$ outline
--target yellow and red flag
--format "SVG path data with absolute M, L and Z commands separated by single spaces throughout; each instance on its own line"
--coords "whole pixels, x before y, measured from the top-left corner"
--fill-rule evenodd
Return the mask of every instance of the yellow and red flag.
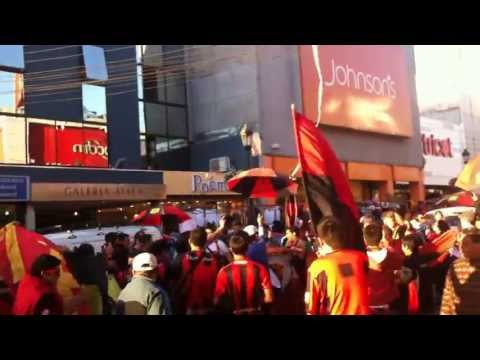
M 58 258 L 61 262 L 61 272 L 57 287 L 60 295 L 66 300 L 71 298 L 80 292 L 80 286 L 71 273 L 68 267 L 59 247 L 41 235 L 37 233 L 27 230 L 13 221 L 0 230 L 0 275 L 9 286 L 15 286 L 23 277 L 29 271 L 32 264 L 37 257 L 43 254 L 49 254 Z

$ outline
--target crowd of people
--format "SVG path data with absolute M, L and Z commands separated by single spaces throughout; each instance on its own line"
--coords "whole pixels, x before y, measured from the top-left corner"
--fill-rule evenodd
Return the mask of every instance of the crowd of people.
M 271 226 L 265 225 L 260 214 L 255 225 L 242 224 L 239 217 L 224 216 L 216 227 L 213 223 L 180 235 L 175 228 L 165 230 L 162 240 L 152 241 L 152 236 L 140 230 L 132 239 L 125 233 L 107 233 L 100 254 L 88 242 L 63 254 L 68 268 L 81 287 L 81 291 L 66 302 L 59 294 L 57 288 L 61 262 L 56 256 L 42 255 L 35 260 L 28 274 L 23 277 L 14 293 L 0 281 L 0 314 L 29 315 L 66 314 L 115 315 L 161 315 L 180 314 L 191 315 L 224 314 L 246 315 L 275 314 L 303 315 L 432 314 L 478 314 L 480 310 L 477 294 L 480 290 L 480 236 L 474 212 L 463 214 L 455 228 L 451 228 L 440 213 L 414 216 L 410 212 L 386 211 L 381 214 L 368 214 L 362 217 L 361 222 L 365 251 L 351 249 L 347 244 L 345 226 L 334 217 L 324 217 L 315 230 L 309 221 L 299 222 L 297 227 L 287 227 L 277 221 Z M 427 251 L 438 240 L 447 237 L 452 239 L 442 251 Z

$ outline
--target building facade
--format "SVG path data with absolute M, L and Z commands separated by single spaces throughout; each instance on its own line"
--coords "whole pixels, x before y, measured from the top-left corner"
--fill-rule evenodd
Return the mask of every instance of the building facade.
M 166 196 L 161 171 L 143 171 L 139 134 L 136 50 L 134 45 L 106 45 L 92 46 L 70 45 L 0 45 L 0 160 L 1 204 L 0 215 L 2 224 L 12 220 L 24 221 L 30 228 L 51 226 L 72 221 L 90 223 L 101 207 L 130 204 L 141 201 L 158 200 Z
M 290 105 L 293 104 L 315 122 L 318 116 L 319 103 L 321 111 L 320 127 L 334 148 L 343 164 L 355 197 L 359 201 L 375 198 L 385 201 L 394 198 L 397 189 L 406 187 L 408 199 L 415 202 L 424 200 L 421 138 L 415 86 L 415 66 L 412 46 L 311 46 L 254 45 L 212 46 L 185 46 L 185 78 L 187 99 L 190 169 L 196 171 L 208 171 L 212 159 L 227 158 L 232 168 L 241 169 L 258 164 L 273 168 L 280 173 L 289 174 L 296 165 L 296 152 L 293 134 Z M 252 159 L 243 151 L 239 134 L 242 124 L 247 124 L 252 131 L 260 134 L 262 155 Z M 325 80 L 323 88 L 323 98 L 319 98 L 319 81 L 322 76 Z M 317 72 L 316 59 L 321 63 L 321 71 Z

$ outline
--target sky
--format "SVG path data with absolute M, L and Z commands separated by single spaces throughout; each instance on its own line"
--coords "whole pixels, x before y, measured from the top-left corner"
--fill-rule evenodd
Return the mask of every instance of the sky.
M 466 94 L 471 95 L 480 99 L 480 46 L 472 45 L 419 45 L 414 47 L 415 51 L 417 91 L 417 96 L 420 110 L 427 107 L 441 103 L 450 103 L 458 101 L 462 94 Z

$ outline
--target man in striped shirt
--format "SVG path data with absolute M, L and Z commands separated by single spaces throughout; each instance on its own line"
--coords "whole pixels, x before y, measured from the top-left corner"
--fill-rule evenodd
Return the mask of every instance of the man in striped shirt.
M 224 313 L 228 313 L 236 315 L 243 315 L 264 314 L 268 312 L 268 305 L 273 302 L 273 293 L 268 271 L 264 266 L 247 258 L 246 255 L 248 249 L 249 241 L 248 234 L 242 231 L 239 231 L 231 236 L 229 242 L 230 249 L 233 254 L 234 258 L 232 263 L 222 268 L 218 274 L 216 283 L 215 296 L 215 303 L 218 310 Z
M 480 232 L 475 229 L 470 229 L 462 241 L 462 247 L 463 257 L 457 260 L 452 263 L 448 272 L 445 284 L 442 301 L 440 315 L 480 315 Z

